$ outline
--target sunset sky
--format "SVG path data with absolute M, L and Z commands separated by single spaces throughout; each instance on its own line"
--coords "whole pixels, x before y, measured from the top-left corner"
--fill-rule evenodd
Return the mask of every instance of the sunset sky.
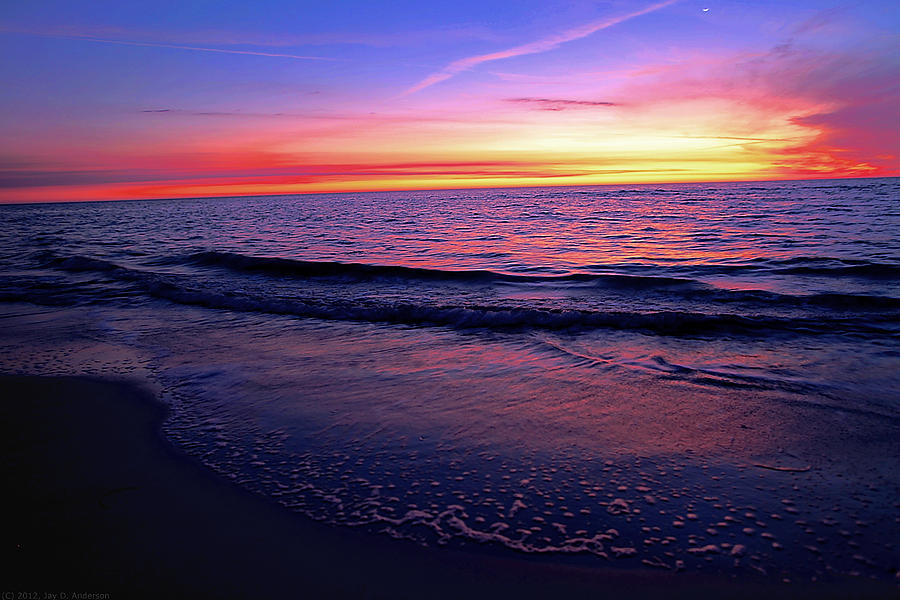
M 761 0 L 580 1 L 488 0 L 362 2 L 354 0 L 324 2 L 273 0 L 246 2 L 167 0 L 148 2 L 37 0 L 5 4 L 0 14 L 0 202 L 211 196 L 329 191 L 887 176 L 900 175 L 900 8 L 895 0 L 852 2 Z

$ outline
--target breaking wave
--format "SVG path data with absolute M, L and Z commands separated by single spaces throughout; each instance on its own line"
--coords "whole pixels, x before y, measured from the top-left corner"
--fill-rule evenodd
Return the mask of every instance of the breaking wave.
M 462 303 L 414 299 L 389 301 L 376 298 L 294 297 L 255 294 L 242 288 L 230 289 L 204 286 L 202 279 L 129 268 L 107 261 L 81 256 L 51 258 L 44 266 L 71 272 L 93 272 L 135 285 L 139 293 L 181 304 L 236 311 L 285 315 L 307 318 L 423 326 L 443 326 L 458 329 L 523 330 L 567 330 L 618 329 L 677 336 L 734 335 L 786 332 L 805 334 L 896 334 L 900 316 L 891 310 L 900 307 L 900 298 L 843 294 L 821 294 L 809 296 L 791 296 L 758 291 L 707 290 L 707 295 L 721 302 L 791 303 L 834 308 L 876 311 L 859 314 L 832 314 L 791 317 L 754 313 L 704 312 L 692 310 L 604 310 L 573 308 L 543 308 L 525 305 Z M 190 260 L 244 265 L 248 268 L 310 274 L 374 274 L 378 276 L 426 278 L 439 281 L 454 280 L 504 281 L 509 280 L 571 280 L 575 278 L 604 281 L 607 276 L 534 277 L 498 274 L 486 271 L 448 271 L 327 262 L 323 263 L 249 257 L 225 253 L 205 253 Z M 436 297 L 447 299 L 453 294 Z

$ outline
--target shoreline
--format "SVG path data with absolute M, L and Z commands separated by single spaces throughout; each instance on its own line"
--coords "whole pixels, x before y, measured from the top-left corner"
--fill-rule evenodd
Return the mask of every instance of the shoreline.
M 784 584 L 763 578 L 755 579 L 608 566 L 586 567 L 559 564 L 550 557 L 521 557 L 423 547 L 407 542 L 315 522 L 228 482 L 167 442 L 159 430 L 167 411 L 150 393 L 133 382 L 75 377 L 0 376 L 4 399 L 0 406 L 4 478 L 13 510 L 6 513 L 4 550 L 7 574 L 4 591 L 109 593 L 111 598 L 151 596 L 249 598 L 272 594 L 349 598 L 567 597 L 603 597 L 607 596 L 687 598 L 708 597 L 749 598 L 760 597 L 881 598 L 897 595 L 896 583 L 849 578 L 820 584 Z

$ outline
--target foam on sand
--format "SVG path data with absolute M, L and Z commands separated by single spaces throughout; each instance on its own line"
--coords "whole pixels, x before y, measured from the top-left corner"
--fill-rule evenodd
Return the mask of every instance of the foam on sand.
M 249 597 L 300 592 L 314 596 L 468 597 L 601 597 L 607 595 L 694 598 L 700 589 L 708 596 L 751 598 L 760 596 L 793 597 L 804 591 L 837 598 L 851 588 L 858 597 L 891 593 L 884 583 L 861 581 L 831 583 L 828 588 L 803 583 L 786 590 L 763 580 L 746 579 L 737 587 L 726 577 L 679 574 L 678 586 L 672 587 L 672 572 L 659 569 L 666 561 L 646 559 L 642 565 L 653 570 L 623 571 L 558 565 L 552 562 L 522 561 L 490 554 L 426 549 L 407 543 L 317 524 L 242 490 L 174 451 L 155 431 L 165 412 L 147 393 L 123 383 L 70 378 L 0 378 L 5 394 L 0 404 L 4 477 L 9 484 L 7 500 L 13 508 L 4 535 L 17 548 L 7 560 L 10 589 L 31 589 L 37 584 L 67 589 L 81 587 L 136 597 L 166 595 Z M 461 505 L 440 513 L 411 511 L 394 523 L 422 521 L 462 529 Z M 569 549 L 603 547 L 600 537 L 572 539 Z M 634 547 L 616 545 L 610 550 L 623 558 L 636 554 Z

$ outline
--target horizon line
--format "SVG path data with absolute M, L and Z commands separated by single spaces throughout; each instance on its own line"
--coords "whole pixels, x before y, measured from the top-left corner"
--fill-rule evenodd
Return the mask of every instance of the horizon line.
M 709 184 L 798 182 L 813 181 L 875 179 L 893 179 L 900 178 L 900 174 L 876 176 L 867 175 L 838 177 L 830 176 L 801 178 L 721 180 L 617 183 L 579 184 L 489 186 L 418 188 L 330 191 L 301 191 L 288 193 L 266 194 L 214 194 L 202 196 L 180 196 L 129 198 L 115 198 L 82 200 L 78 199 L 63 200 L 9 201 L 0 200 L 0 206 L 16 206 L 42 204 L 70 204 L 120 202 L 169 201 L 184 200 L 198 200 L 222 198 L 276 198 L 303 195 L 336 195 L 444 191 L 490 190 L 551 188 L 621 187 L 628 186 L 696 185 Z

